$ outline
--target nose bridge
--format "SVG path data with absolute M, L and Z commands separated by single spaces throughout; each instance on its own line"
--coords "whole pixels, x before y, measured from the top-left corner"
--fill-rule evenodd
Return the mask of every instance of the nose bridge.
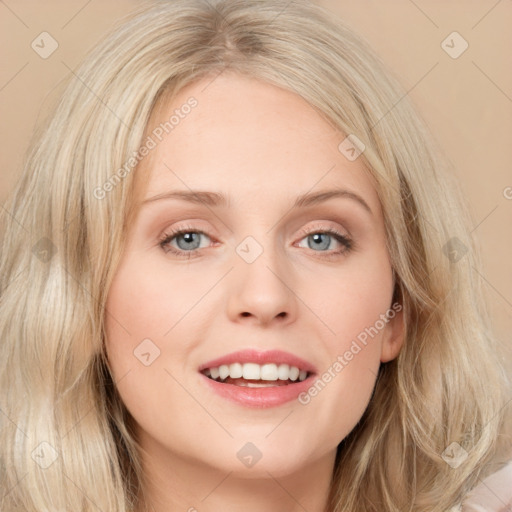
M 271 230 L 261 228 L 257 233 L 245 237 L 235 248 L 236 256 L 236 268 L 232 275 L 229 302 L 229 314 L 233 319 L 250 316 L 257 318 L 262 323 L 267 323 L 278 317 L 290 319 L 294 315 L 295 307 L 295 298 L 289 283 L 291 273 L 284 260 L 285 252 L 281 250 L 275 240 L 275 233 Z

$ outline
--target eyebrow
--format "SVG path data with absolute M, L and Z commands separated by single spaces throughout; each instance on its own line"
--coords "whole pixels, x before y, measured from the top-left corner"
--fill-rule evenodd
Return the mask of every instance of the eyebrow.
M 142 202 L 142 206 L 160 200 L 176 199 L 198 204 L 204 204 L 208 206 L 216 207 L 221 206 L 226 207 L 230 205 L 227 197 L 219 193 L 207 191 L 187 191 L 172 191 L 163 193 L 147 199 Z M 321 191 L 314 193 L 306 193 L 297 197 L 291 209 L 295 209 L 315 205 L 334 198 L 346 198 L 354 200 L 359 204 L 371 215 L 373 214 L 371 209 L 365 200 L 359 195 L 354 192 L 343 189 L 335 189 Z

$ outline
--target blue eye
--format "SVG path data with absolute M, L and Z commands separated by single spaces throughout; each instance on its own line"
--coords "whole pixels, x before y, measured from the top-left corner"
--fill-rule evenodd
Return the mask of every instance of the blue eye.
M 178 256 L 187 257 L 189 258 L 199 250 L 200 240 L 203 235 L 209 238 L 203 231 L 185 228 L 163 235 L 163 239 L 159 243 L 160 247 L 166 252 L 172 253 Z M 176 239 L 177 248 L 172 246 L 171 242 Z
M 343 246 L 341 250 L 334 251 L 334 254 L 339 254 L 347 251 L 352 248 L 351 240 L 335 230 L 326 230 L 322 231 L 314 231 L 307 234 L 303 239 L 308 239 L 308 248 L 316 250 L 320 248 L 320 252 L 323 252 L 330 247 L 332 241 L 334 240 Z M 309 240 L 313 240 L 310 243 Z
M 183 258 L 190 258 L 196 255 L 201 249 L 201 238 L 204 237 L 211 239 L 205 232 L 192 228 L 185 227 L 169 233 L 165 233 L 159 242 L 159 246 L 167 253 L 170 253 Z M 350 251 L 353 247 L 352 240 L 341 233 L 333 229 L 321 230 L 317 229 L 313 231 L 306 232 L 301 240 L 308 239 L 307 247 L 314 252 L 323 253 L 320 257 L 329 258 L 333 258 Z M 333 240 L 340 244 L 342 248 L 335 250 L 329 249 Z M 175 241 L 176 247 L 171 243 Z

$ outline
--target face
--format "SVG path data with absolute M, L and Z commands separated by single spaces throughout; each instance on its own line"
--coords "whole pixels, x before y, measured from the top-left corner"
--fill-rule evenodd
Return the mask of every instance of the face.
M 345 138 L 298 95 L 254 79 L 224 73 L 218 77 L 202 80 L 184 88 L 150 125 L 156 129 L 178 110 L 179 122 L 158 140 L 138 172 L 145 184 L 138 213 L 129 228 L 125 251 L 108 294 L 106 322 L 108 360 L 121 397 L 136 422 L 139 441 L 153 462 L 161 467 L 186 464 L 245 474 L 249 477 L 291 474 L 326 460 L 332 465 L 337 445 L 353 429 L 370 401 L 380 363 L 395 358 L 401 346 L 402 316 L 392 305 L 393 281 L 380 202 L 361 158 L 351 161 L 337 148 Z M 183 107 L 191 96 L 198 102 L 192 109 Z M 189 197 L 191 191 L 207 193 Z

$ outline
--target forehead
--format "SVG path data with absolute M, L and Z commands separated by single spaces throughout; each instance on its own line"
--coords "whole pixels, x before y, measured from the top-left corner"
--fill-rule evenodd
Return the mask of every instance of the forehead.
M 305 192 L 340 187 L 362 194 L 375 212 L 381 209 L 372 179 L 360 158 L 350 162 L 337 148 L 346 137 L 297 94 L 268 83 L 252 78 L 226 72 L 215 78 L 205 78 L 187 86 L 154 113 L 146 131 L 149 135 L 160 127 L 162 141 L 155 137 L 156 146 L 143 164 L 141 172 L 145 177 L 141 201 L 172 190 L 204 190 L 219 191 L 237 203 L 242 201 L 246 207 L 253 201 L 255 207 L 264 199 L 270 203 L 288 201 Z M 174 114 L 174 124 L 167 134 L 162 128 Z M 198 103 L 192 108 L 183 107 L 192 97 Z

